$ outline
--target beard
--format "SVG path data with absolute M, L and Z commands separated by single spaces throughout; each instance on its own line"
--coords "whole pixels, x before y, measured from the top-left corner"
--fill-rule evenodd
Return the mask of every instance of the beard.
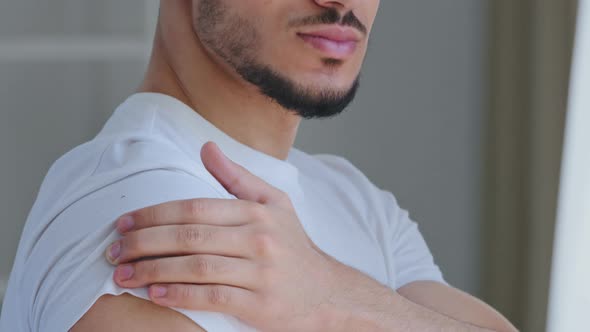
M 238 73 L 240 77 L 258 88 L 259 92 L 287 110 L 297 114 L 304 119 L 327 118 L 340 114 L 354 100 L 360 84 L 360 73 L 356 78 L 350 88 L 345 91 L 327 88 L 320 90 L 303 86 L 275 70 L 268 65 L 256 61 L 257 57 L 256 50 L 261 50 L 261 38 L 252 24 L 245 19 L 236 15 L 230 15 L 227 4 L 222 0 L 200 0 L 193 13 L 195 18 L 194 28 L 203 45 Z M 334 9 L 326 9 L 325 13 L 313 19 L 318 23 L 333 24 L 342 21 L 339 12 Z M 328 67 L 334 67 L 340 65 L 341 61 L 333 59 L 323 59 L 324 65 Z M 349 21 L 351 16 L 347 15 L 343 18 Z

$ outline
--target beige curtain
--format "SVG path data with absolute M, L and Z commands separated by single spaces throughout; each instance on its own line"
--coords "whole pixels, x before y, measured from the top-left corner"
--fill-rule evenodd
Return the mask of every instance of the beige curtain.
M 490 106 L 486 168 L 486 193 L 485 197 L 486 219 L 484 229 L 483 286 L 484 299 L 504 314 L 522 331 L 545 331 L 548 291 L 560 167 L 569 75 L 577 5 L 575 0 L 490 0 Z

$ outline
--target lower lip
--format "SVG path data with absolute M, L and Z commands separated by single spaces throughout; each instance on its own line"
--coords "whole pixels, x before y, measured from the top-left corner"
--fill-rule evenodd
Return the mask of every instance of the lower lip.
M 356 41 L 337 41 L 316 36 L 310 35 L 298 34 L 304 41 L 308 43 L 316 49 L 324 53 L 331 58 L 342 59 L 340 58 L 345 58 L 353 54 L 356 49 L 357 43 Z

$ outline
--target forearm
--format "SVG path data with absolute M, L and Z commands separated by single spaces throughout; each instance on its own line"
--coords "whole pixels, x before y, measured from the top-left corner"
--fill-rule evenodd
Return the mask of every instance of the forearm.
M 346 308 L 341 307 L 332 312 L 330 331 L 365 331 L 386 332 L 397 331 L 401 332 L 412 331 L 494 331 L 454 319 L 415 303 L 407 299 L 390 289 L 363 295 L 364 300 L 351 303 Z
M 360 307 L 346 314 L 349 317 L 343 320 L 343 325 L 338 331 L 388 331 L 386 332 L 397 331 L 402 332 L 411 331 L 493 331 L 464 322 L 459 321 L 439 313 L 417 304 L 396 293 L 392 292 L 391 294 L 373 305 L 362 309 Z

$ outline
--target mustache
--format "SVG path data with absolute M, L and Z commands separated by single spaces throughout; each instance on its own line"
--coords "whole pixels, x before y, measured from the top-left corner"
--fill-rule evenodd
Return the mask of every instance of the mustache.
M 365 35 L 367 34 L 367 29 L 365 25 L 358 19 L 352 11 L 350 11 L 343 16 L 340 13 L 337 9 L 333 8 L 329 8 L 325 10 L 325 11 L 318 15 L 295 20 L 289 24 L 292 27 L 300 27 L 309 25 L 330 24 L 338 24 L 344 26 L 349 26 L 355 28 L 361 32 Z

